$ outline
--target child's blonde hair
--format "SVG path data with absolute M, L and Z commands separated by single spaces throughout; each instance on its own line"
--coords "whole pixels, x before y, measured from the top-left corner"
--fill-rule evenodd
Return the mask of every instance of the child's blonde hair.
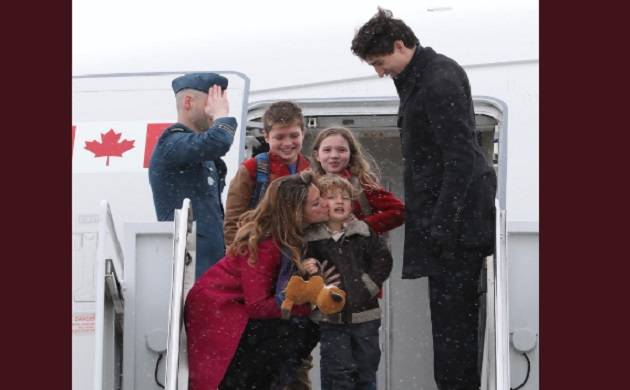
M 375 189 L 380 187 L 378 176 L 378 168 L 373 159 L 370 155 L 364 152 L 360 144 L 355 138 L 350 129 L 343 127 L 331 127 L 323 130 L 318 134 L 313 145 L 312 160 L 312 168 L 318 175 L 322 175 L 326 174 L 319 161 L 315 158 L 316 154 L 324 139 L 334 135 L 340 135 L 347 141 L 350 152 L 350 157 L 348 163 L 348 169 L 352 175 L 357 177 L 362 185 L 368 188 Z
M 351 199 L 355 199 L 356 195 L 356 190 L 348 180 L 338 175 L 332 174 L 325 174 L 325 175 L 318 177 L 318 186 L 320 190 L 322 195 L 334 190 L 339 190 L 347 192 L 350 195 Z

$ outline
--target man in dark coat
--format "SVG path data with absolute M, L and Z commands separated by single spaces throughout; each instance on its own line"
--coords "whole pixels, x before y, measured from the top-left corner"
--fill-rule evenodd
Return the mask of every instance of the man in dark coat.
M 190 198 L 196 225 L 196 278 L 200 277 L 208 268 L 224 256 L 225 248 L 223 233 L 223 221 L 224 213 L 220 195 L 225 185 L 226 166 L 221 157 L 227 153 L 232 143 L 237 124 L 236 119 L 228 116 L 229 104 L 225 90 L 228 84 L 228 79 L 212 72 L 186 74 L 173 80 L 172 86 L 175 93 L 178 116 L 178 122 L 165 130 L 159 139 L 153 152 L 149 167 L 149 177 L 158 221 L 174 220 L 174 209 L 181 209 L 184 198 Z
M 422 47 L 414 33 L 403 21 L 393 18 L 391 12 L 379 8 L 379 12 L 357 31 L 352 43 L 352 52 L 373 67 L 380 77 L 388 75 L 393 78 L 400 100 L 398 118 L 404 162 L 404 177 L 406 216 L 403 278 L 410 279 L 428 276 L 434 351 L 434 377 L 440 390 L 479 389 L 480 376 L 477 358 L 479 345 L 478 332 L 478 285 L 484 257 L 493 253 L 495 232 L 495 212 L 496 174 L 484 155 L 477 140 L 473 106 L 469 82 L 465 72 L 456 62 L 428 47 Z

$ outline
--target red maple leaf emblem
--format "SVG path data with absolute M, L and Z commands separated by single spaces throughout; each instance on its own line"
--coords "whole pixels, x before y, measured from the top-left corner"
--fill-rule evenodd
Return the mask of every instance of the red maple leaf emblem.
M 133 148 L 134 148 L 134 140 L 124 140 L 119 142 L 122 133 L 115 133 L 113 129 L 110 129 L 106 134 L 101 133 L 101 138 L 102 142 L 95 141 L 85 141 L 85 149 L 90 151 L 95 154 L 94 158 L 106 156 L 107 157 L 106 166 L 108 166 L 110 156 L 122 157 L 123 153 Z

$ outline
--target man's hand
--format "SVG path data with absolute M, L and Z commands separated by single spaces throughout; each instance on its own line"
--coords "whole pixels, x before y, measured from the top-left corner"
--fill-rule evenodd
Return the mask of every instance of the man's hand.
M 208 91 L 208 96 L 207 101 L 205 106 L 205 110 L 206 114 L 214 120 L 218 118 L 228 116 L 229 110 L 229 102 L 227 96 L 227 91 L 222 91 L 220 85 L 213 85 Z
M 341 275 L 337 272 L 335 274 L 336 269 L 333 264 L 328 268 L 328 261 L 324 260 L 321 265 L 322 269 L 322 272 L 326 285 L 333 285 L 339 287 L 341 280 Z

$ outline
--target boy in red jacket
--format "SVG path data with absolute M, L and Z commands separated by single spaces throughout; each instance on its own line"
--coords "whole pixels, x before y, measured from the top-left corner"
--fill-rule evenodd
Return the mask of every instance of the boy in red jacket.
M 301 152 L 305 129 L 301 108 L 291 101 L 279 101 L 271 105 L 263 115 L 263 135 L 269 146 L 269 151 L 248 159 L 241 164 L 235 176 L 229 186 L 224 223 L 224 235 L 227 246 L 233 241 L 239 217 L 246 211 L 254 208 L 263 195 L 269 183 L 278 178 L 302 171 L 310 167 L 310 162 Z

